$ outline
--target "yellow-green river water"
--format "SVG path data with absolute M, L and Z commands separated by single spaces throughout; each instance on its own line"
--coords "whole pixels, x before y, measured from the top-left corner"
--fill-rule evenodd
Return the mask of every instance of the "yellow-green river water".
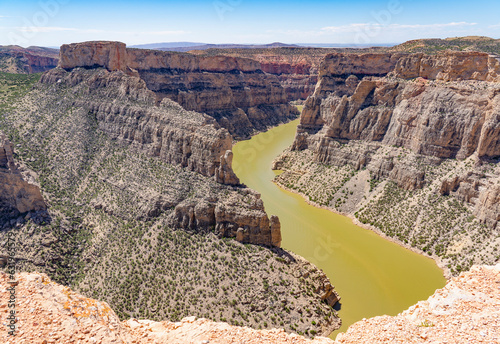
M 314 207 L 306 203 L 301 196 L 291 193 L 280 188 L 272 182 L 276 173 L 271 170 L 271 161 L 293 142 L 298 119 L 255 136 L 250 140 L 238 142 L 233 148 L 234 157 L 233 167 L 241 182 L 261 193 L 267 213 L 279 216 L 283 238 L 282 247 L 302 256 L 323 270 L 329 278 L 341 297 L 339 314 L 343 323 L 342 328 L 331 336 L 345 331 L 349 325 L 359 320 L 379 315 L 396 315 L 418 301 L 428 298 L 436 289 L 444 286 L 445 282 L 442 272 L 432 260 L 401 247 L 379 236 L 373 232 L 354 225 L 350 219 L 327 210 Z

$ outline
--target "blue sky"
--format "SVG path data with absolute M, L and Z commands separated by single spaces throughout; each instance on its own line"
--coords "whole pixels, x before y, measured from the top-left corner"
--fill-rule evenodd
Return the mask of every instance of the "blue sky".
M 128 45 L 161 42 L 172 42 L 185 41 L 211 43 L 267 43 L 279 41 L 286 43 L 354 43 L 359 44 L 396 43 L 419 38 L 441 38 L 471 35 L 482 35 L 500 39 L 500 0 L 454 1 L 405 0 L 299 1 L 200 0 L 196 1 L 122 0 L 118 1 L 96 0 L 0 0 L 0 45 L 17 44 L 23 46 L 35 45 L 46 46 L 58 46 L 62 44 L 90 40 L 116 40 L 124 42 Z

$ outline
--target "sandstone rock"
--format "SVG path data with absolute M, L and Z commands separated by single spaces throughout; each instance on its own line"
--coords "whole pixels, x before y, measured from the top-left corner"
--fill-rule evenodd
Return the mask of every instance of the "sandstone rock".
M 326 137 L 343 142 L 350 140 L 374 141 L 409 148 L 419 154 L 441 158 L 465 158 L 477 151 L 480 158 L 488 158 L 500 155 L 498 142 L 499 122 L 499 90 L 496 84 L 485 81 L 478 82 L 474 80 L 491 80 L 494 68 L 488 65 L 488 55 L 480 53 L 448 53 L 443 55 L 432 56 L 399 54 L 367 54 L 363 55 L 333 54 L 327 56 L 321 66 L 318 85 L 313 96 L 309 97 L 303 110 L 294 149 L 303 149 L 307 146 L 319 151 L 322 138 Z M 427 65 L 435 67 L 431 73 L 427 67 L 422 67 L 426 72 L 423 77 L 456 82 L 452 85 L 441 82 L 430 83 L 423 79 L 408 81 L 402 79 L 421 76 L 407 70 L 420 60 L 425 60 Z M 353 76 L 338 78 L 345 73 L 363 77 L 353 89 L 352 81 L 346 81 Z M 483 67 L 482 72 L 473 72 L 478 65 Z M 449 68 L 458 65 L 452 76 Z M 384 77 L 390 72 L 393 77 Z M 460 78 L 468 82 L 457 82 Z
M 228 150 L 223 156 L 221 154 L 219 167 L 215 170 L 215 179 L 218 183 L 230 185 L 239 185 L 240 183 L 239 178 L 235 174 L 232 168 L 232 163 L 233 155 L 232 151 Z
M 61 46 L 59 67 L 69 70 L 79 67 L 90 68 L 102 67 L 112 71 L 121 71 L 144 81 L 147 88 L 155 93 L 157 103 L 166 98 L 175 101 L 187 110 L 206 113 L 216 119 L 218 123 L 227 129 L 238 138 L 247 138 L 256 130 L 262 130 L 269 126 L 286 121 L 297 116 L 296 110 L 289 105 L 286 95 L 277 78 L 272 75 L 263 73 L 259 63 L 253 60 L 226 56 L 203 57 L 187 54 L 137 49 L 127 49 L 124 43 L 117 42 L 85 42 Z
M 14 160 L 13 153 L 13 148 L 11 143 L 1 131 L 0 134 L 0 217 L 14 217 L 21 213 L 32 211 L 46 210 L 46 206 L 44 200 L 38 187 L 25 181 Z
M 55 69 L 43 75 L 40 82 L 46 84 L 57 84 L 58 79 L 60 84 L 78 88 L 87 94 L 87 98 L 75 100 L 75 105 L 95 115 L 100 129 L 117 139 L 170 163 L 179 165 L 207 176 L 213 176 L 220 163 L 220 158 L 226 151 L 231 149 L 232 139 L 227 130 L 220 128 L 212 117 L 187 111 L 176 103 L 168 99 L 164 99 L 159 106 L 155 106 L 155 94 L 146 88 L 144 81 L 121 73 L 104 71 L 94 72 L 76 69 L 69 73 L 59 69 Z M 130 100 L 137 101 L 149 106 L 131 106 Z

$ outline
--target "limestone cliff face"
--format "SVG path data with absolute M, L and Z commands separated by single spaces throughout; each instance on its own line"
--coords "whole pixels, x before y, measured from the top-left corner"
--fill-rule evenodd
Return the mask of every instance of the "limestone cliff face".
M 306 102 L 293 146 L 294 150 L 311 149 L 314 153 L 314 161 L 341 166 L 348 163 L 356 169 L 367 168 L 375 178 L 384 177 L 394 181 L 401 187 L 408 190 L 420 189 L 431 181 L 425 179 L 425 169 L 415 166 L 438 166 L 443 159 L 464 159 L 473 156 L 482 161 L 492 161 L 500 156 L 500 65 L 498 59 L 485 53 L 473 52 L 447 52 L 436 55 L 412 54 L 330 54 L 324 59 L 319 72 L 320 77 L 314 93 Z M 494 188 L 490 188 L 481 178 L 464 178 L 443 186 L 442 194 L 449 194 L 449 188 L 453 195 L 473 205 L 475 214 L 485 222 L 495 225 L 498 220 L 498 213 L 494 202 L 496 198 Z M 402 147 L 417 155 L 412 161 L 398 158 L 383 152 L 385 147 Z M 349 143 L 349 150 L 342 148 Z
M 71 106 L 83 110 L 95 119 L 97 127 L 114 139 L 123 144 L 174 165 L 180 166 L 216 181 L 229 189 L 224 192 L 227 196 L 223 197 L 215 192 L 193 198 L 175 197 L 176 190 L 150 201 L 154 204 L 145 208 L 143 218 L 154 217 L 164 211 L 172 211 L 169 217 L 169 225 L 176 228 L 198 231 L 215 230 L 220 236 L 233 237 L 242 242 L 276 246 L 280 246 L 281 240 L 279 219 L 266 215 L 263 203 L 259 195 L 252 191 L 239 187 L 240 182 L 232 170 L 232 136 L 209 115 L 186 110 L 178 104 L 167 98 L 163 99 L 158 106 L 155 93 L 147 88 L 145 81 L 135 76 L 129 76 L 121 70 L 111 72 L 105 69 L 89 70 L 82 68 L 75 68 L 69 72 L 59 67 L 44 74 L 39 83 L 52 87 L 55 91 L 61 88 L 69 88 L 74 96 L 69 97 Z M 99 206 L 110 212 L 117 212 L 101 204 Z M 154 194 L 146 196 L 154 199 Z
M 4 220 L 30 211 L 37 211 L 46 209 L 46 205 L 38 187 L 27 182 L 22 175 L 14 161 L 12 145 L 3 133 L 0 131 L 0 220 Z
M 120 73 L 102 70 L 96 73 L 87 73 L 82 70 L 75 70 L 69 73 L 62 69 L 55 69 L 43 75 L 40 82 L 47 84 L 61 83 L 73 87 L 78 87 L 89 96 L 75 100 L 75 106 L 82 107 L 94 114 L 98 122 L 99 128 L 121 141 L 126 142 L 151 155 L 156 156 L 167 162 L 184 167 L 207 176 L 213 176 L 220 162 L 220 158 L 226 151 L 231 149 L 232 139 L 227 130 L 220 128 L 214 120 L 209 116 L 187 111 L 167 98 L 155 107 L 155 94 L 147 89 L 143 80 Z M 140 101 L 150 105 L 148 107 L 131 105 L 130 101 Z
M 256 130 L 263 130 L 268 126 L 280 123 L 296 116 L 295 110 L 289 106 L 286 94 L 276 77 L 263 72 L 259 63 L 253 60 L 226 56 L 203 57 L 187 54 L 135 49 L 127 49 L 123 43 L 115 42 L 88 42 L 61 46 L 59 67 L 68 70 L 78 67 L 92 68 L 103 67 L 111 71 L 122 71 L 130 75 L 137 76 L 143 80 L 148 89 L 154 92 L 158 103 L 165 98 L 169 98 L 188 110 L 206 113 L 217 120 L 220 125 L 226 128 L 237 138 L 247 138 Z
M 307 146 L 316 150 L 324 163 L 333 158 L 324 149 L 332 139 L 342 143 L 351 139 L 405 147 L 425 156 L 463 159 L 477 152 L 480 158 L 489 158 L 499 156 L 498 134 L 500 109 L 498 84 L 485 82 L 479 83 L 474 80 L 494 80 L 498 66 L 486 53 L 448 53 L 435 56 L 388 54 L 345 55 L 333 54 L 326 57 L 321 67 L 320 78 L 314 95 L 309 98 L 303 111 L 297 137 L 294 144 L 296 148 Z M 420 72 L 414 73 L 405 69 L 406 65 L 412 66 L 420 65 Z M 420 77 L 414 81 L 406 79 Z M 454 84 L 445 84 L 451 80 Z M 452 69 L 456 63 L 458 68 Z

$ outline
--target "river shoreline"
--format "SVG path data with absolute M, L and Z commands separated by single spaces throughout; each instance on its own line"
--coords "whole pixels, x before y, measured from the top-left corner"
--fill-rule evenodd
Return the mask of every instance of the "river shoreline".
M 297 191 L 287 187 L 273 180 L 272 182 L 280 188 L 287 191 L 302 197 L 306 203 L 319 209 L 323 209 L 342 216 L 348 217 L 355 225 L 364 229 L 372 231 L 384 239 L 396 244 L 404 248 L 409 250 L 422 256 L 433 260 L 440 269 L 441 269 L 446 280 L 449 280 L 453 277 L 449 269 L 442 261 L 439 257 L 435 255 L 429 256 L 425 252 L 421 250 L 392 237 L 387 236 L 384 232 L 373 226 L 368 224 L 364 224 L 357 219 L 353 214 L 348 213 L 340 212 L 332 208 L 321 205 L 309 200 L 308 196 L 301 192 L 297 192 Z M 275 171 L 282 171 L 280 170 L 272 170 Z M 283 170 L 284 173 L 287 170 Z

